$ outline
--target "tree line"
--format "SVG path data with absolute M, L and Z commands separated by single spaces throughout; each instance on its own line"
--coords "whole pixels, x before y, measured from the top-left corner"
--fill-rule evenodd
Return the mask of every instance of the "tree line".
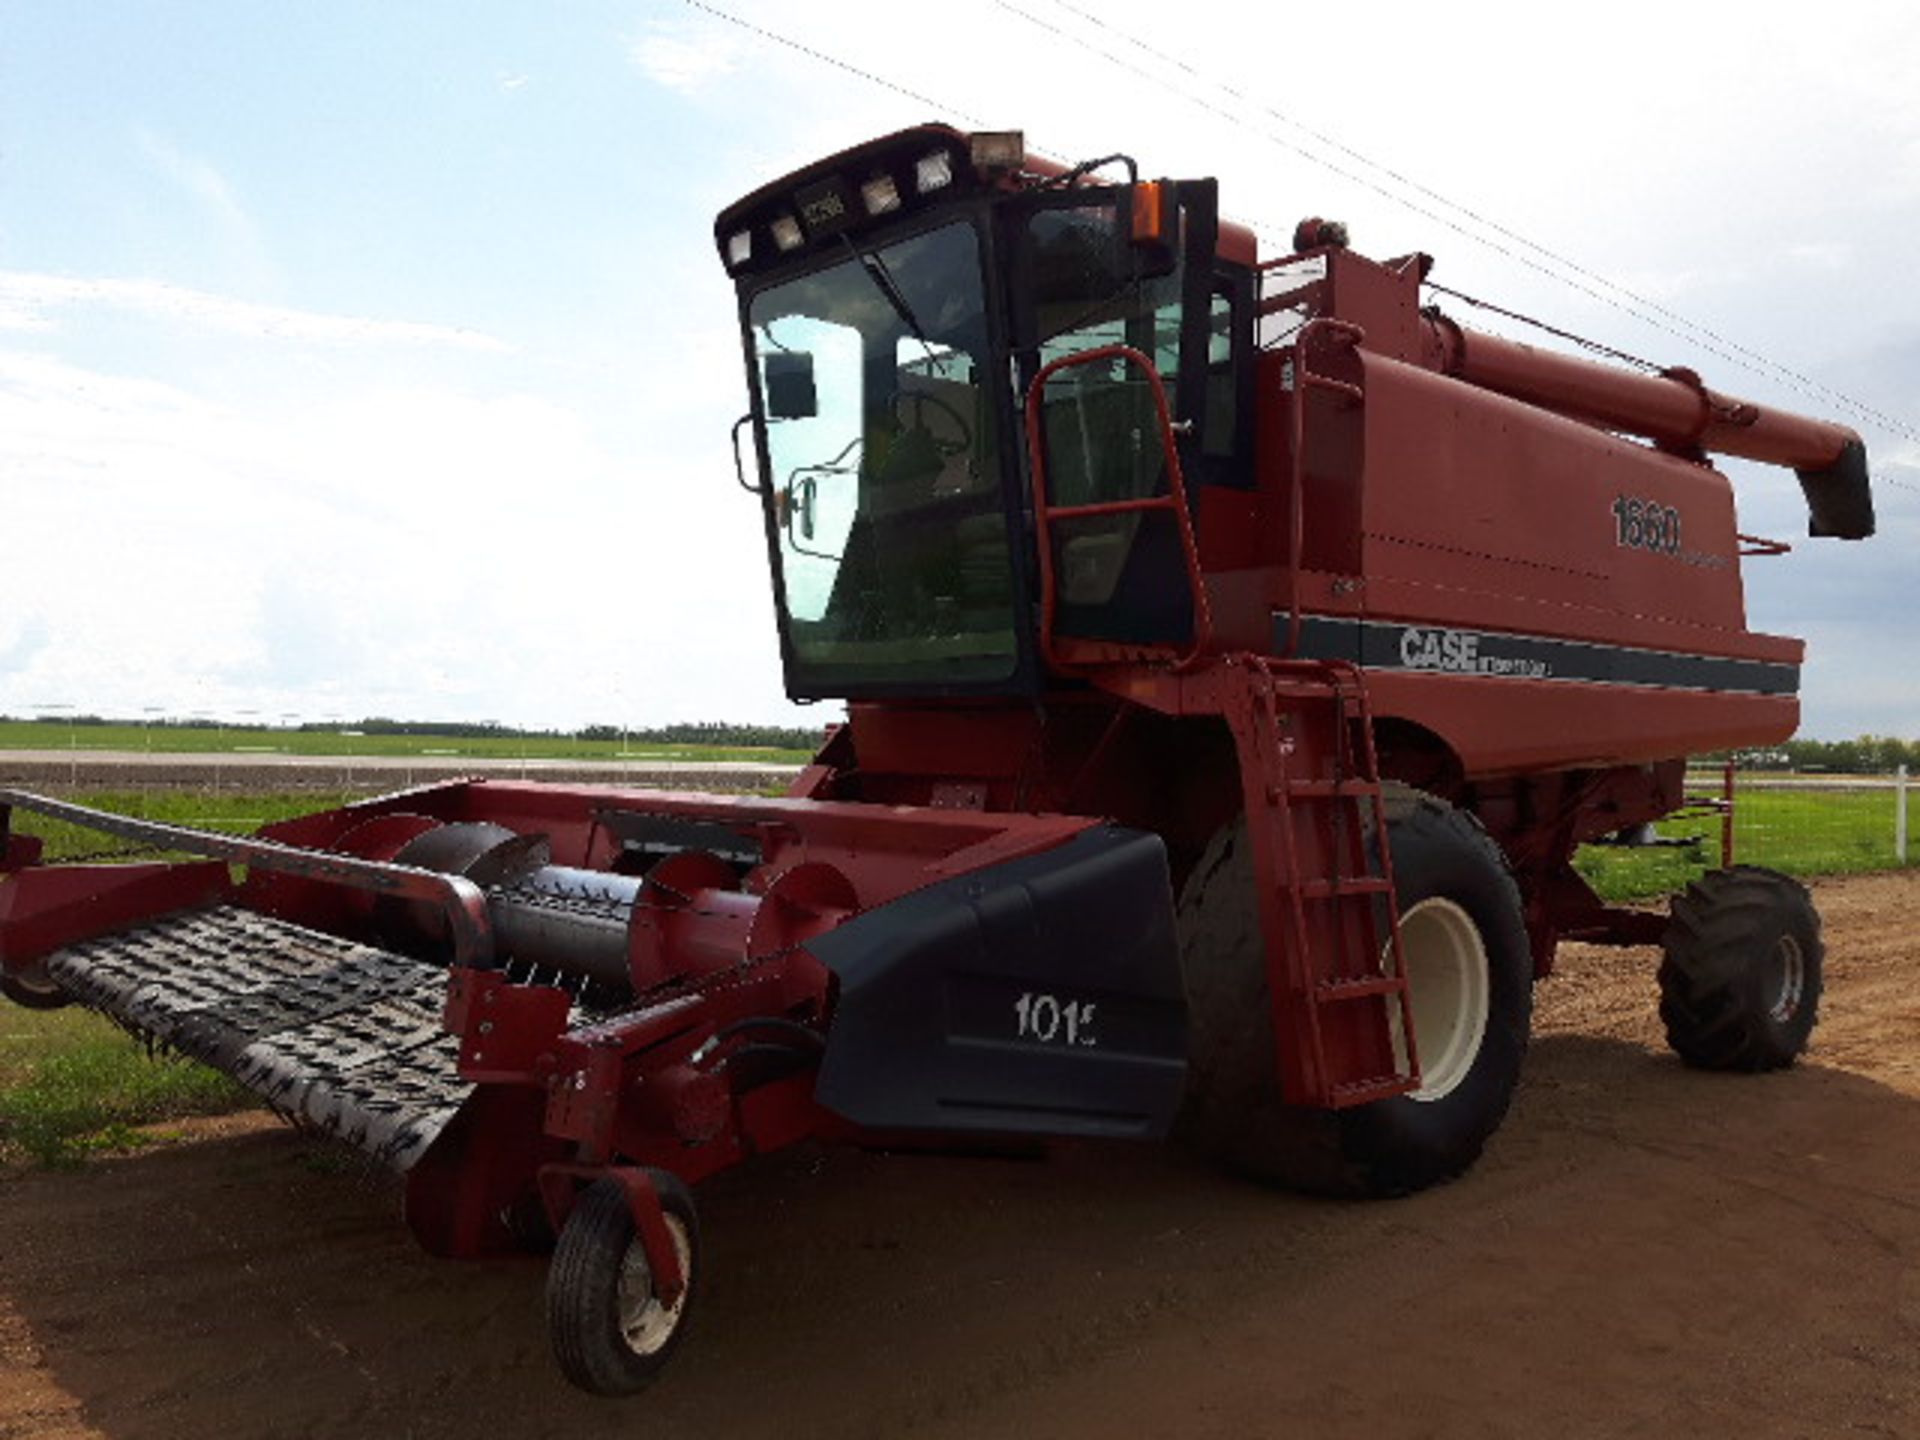
M 706 721 L 637 728 L 597 722 L 576 731 L 522 728 L 489 722 L 415 721 L 370 717 L 356 721 L 306 722 L 292 728 L 305 733 L 338 733 L 346 729 L 368 735 L 413 735 L 459 739 L 580 739 L 594 741 L 815 750 L 823 738 L 823 728 Z M 1891 773 L 1904 763 L 1910 773 L 1920 777 L 1920 739 L 1865 735 L 1848 740 L 1794 739 L 1766 749 L 1735 751 L 1731 757 L 1741 769 L 1869 774 Z M 62 727 L 138 726 L 149 722 L 78 714 L 17 717 L 0 715 L 0 723 L 36 723 Z M 198 719 L 167 718 L 151 720 L 153 728 L 275 728 Z M 1730 756 L 1721 751 L 1701 759 L 1721 763 Z
M 1894 737 L 1865 735 L 1849 740 L 1794 739 L 1766 749 L 1737 751 L 1731 757 L 1742 770 L 1803 771 L 1859 774 L 1886 774 L 1905 764 L 1910 774 L 1920 776 L 1920 740 L 1904 740 Z M 1729 757 L 1722 753 L 1709 758 L 1723 760 Z
M 600 723 L 573 730 L 531 729 L 489 722 L 411 721 L 376 716 L 357 720 L 306 722 L 288 728 L 300 733 L 340 733 L 348 730 L 365 735 L 410 735 L 458 739 L 570 739 L 814 750 L 823 738 L 824 728 L 763 725 L 713 721 L 678 723 L 652 727 L 629 727 Z M 151 725 L 154 729 L 282 729 L 253 721 L 242 723 L 199 718 L 119 719 L 90 714 L 11 717 L 0 713 L 0 723 L 38 723 L 62 728 Z

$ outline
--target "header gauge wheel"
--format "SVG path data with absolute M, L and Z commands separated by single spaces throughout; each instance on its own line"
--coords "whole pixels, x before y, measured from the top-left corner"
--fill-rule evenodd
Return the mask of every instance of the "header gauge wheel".
M 665 1171 L 649 1170 L 686 1282 L 680 1294 L 669 1303 L 659 1299 L 623 1186 L 615 1179 L 600 1179 L 583 1192 L 563 1227 L 549 1270 L 547 1290 L 548 1326 L 555 1357 L 568 1380 L 585 1391 L 602 1396 L 632 1395 L 656 1379 L 681 1341 L 698 1285 L 698 1227 L 692 1197 L 684 1184 Z
M 74 1003 L 71 995 L 56 982 L 42 972 L 31 974 L 0 974 L 0 994 L 24 1008 L 39 1010 L 55 1010 Z

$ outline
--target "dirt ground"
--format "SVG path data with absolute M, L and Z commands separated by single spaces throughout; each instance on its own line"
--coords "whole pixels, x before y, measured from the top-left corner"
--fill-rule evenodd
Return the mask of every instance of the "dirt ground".
M 1460 1182 L 1406 1201 L 1348 1206 L 1277 1196 L 1219 1176 L 1168 1148 L 1086 1148 L 1039 1163 L 805 1151 L 706 1186 L 707 1282 L 688 1346 L 656 1390 L 635 1402 L 595 1402 L 568 1391 L 545 1354 L 539 1262 L 435 1262 L 411 1247 L 390 1185 L 257 1116 L 220 1122 L 193 1142 L 126 1159 L 0 1181 L 0 1437 L 897 1436 L 1667 1437 L 1920 1436 L 1920 994 L 1913 985 L 1920 873 L 1820 884 L 1830 950 L 1824 1019 L 1808 1062 L 1783 1075 L 1732 1077 L 1687 1073 L 1664 1051 L 1653 1014 L 1651 953 L 1569 949 L 1540 995 L 1537 1037 L 1521 1099 L 1481 1165 Z

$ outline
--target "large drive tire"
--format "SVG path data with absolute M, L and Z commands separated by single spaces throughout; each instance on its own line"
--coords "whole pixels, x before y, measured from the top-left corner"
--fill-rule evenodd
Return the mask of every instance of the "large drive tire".
M 623 1186 L 615 1179 L 598 1180 L 581 1194 L 562 1230 L 548 1273 L 547 1302 L 549 1334 L 559 1367 L 573 1384 L 595 1395 L 618 1396 L 637 1393 L 653 1381 L 677 1348 L 690 1317 L 698 1283 L 699 1241 L 697 1219 L 691 1195 L 684 1184 L 666 1171 L 648 1170 L 679 1255 L 687 1286 L 671 1305 L 662 1305 L 652 1292 L 651 1279 Z
M 1472 816 L 1423 793 L 1389 783 L 1384 800 L 1424 1083 L 1418 1092 L 1340 1111 L 1301 1109 L 1281 1102 L 1251 851 L 1244 819 L 1218 834 L 1181 892 L 1179 914 L 1184 978 L 1190 1013 L 1190 1078 L 1180 1131 L 1196 1149 L 1238 1171 L 1308 1193 L 1345 1196 L 1400 1196 L 1454 1177 L 1471 1165 L 1504 1117 L 1519 1076 L 1531 1020 L 1533 965 L 1519 895 L 1503 854 Z
M 1670 1045 L 1688 1065 L 1703 1069 L 1754 1072 L 1788 1067 L 1805 1050 L 1817 1017 L 1824 954 L 1819 916 L 1805 887 L 1789 877 L 1760 867 L 1739 866 L 1707 873 L 1673 901 L 1659 974 L 1660 1012 Z

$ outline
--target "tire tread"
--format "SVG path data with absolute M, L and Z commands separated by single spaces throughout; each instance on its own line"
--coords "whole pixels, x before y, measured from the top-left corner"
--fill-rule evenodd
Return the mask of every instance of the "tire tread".
M 1705 873 L 1673 901 L 1659 970 L 1660 1014 L 1670 1047 L 1692 1068 L 1750 1073 L 1788 1067 L 1804 1049 L 1817 1017 L 1824 951 L 1819 916 L 1805 887 L 1792 878 L 1762 867 L 1740 865 Z M 1802 951 L 1805 987 L 1800 1010 L 1786 1023 L 1773 1020 L 1751 995 L 1753 961 L 1782 933 L 1793 933 Z
M 1471 1166 L 1507 1108 L 1510 1088 L 1498 1098 L 1476 1133 L 1441 1154 L 1398 1145 L 1392 1127 L 1378 1123 L 1380 1107 L 1416 1103 L 1397 1099 L 1338 1113 L 1283 1104 L 1278 1092 L 1264 951 L 1250 857 L 1237 853 L 1248 841 L 1244 821 L 1218 831 L 1181 893 L 1178 914 L 1186 972 L 1192 1039 L 1188 1098 L 1177 1128 L 1188 1145 L 1215 1161 L 1259 1180 L 1310 1194 L 1339 1197 L 1382 1197 L 1406 1194 L 1452 1178 Z M 1389 781 L 1382 786 L 1382 807 L 1395 833 L 1423 832 L 1437 843 L 1474 855 L 1493 880 L 1500 906 L 1515 928 L 1505 939 L 1526 954 L 1520 900 L 1504 856 L 1475 817 L 1425 792 Z M 1513 1042 L 1523 1053 L 1527 1017 L 1523 1010 Z M 1530 971 L 1522 985 L 1530 1002 Z
M 616 1179 L 595 1180 L 579 1197 L 559 1237 L 549 1267 L 546 1294 L 548 1329 L 555 1360 L 568 1381 L 583 1390 L 602 1397 L 632 1394 L 650 1384 L 676 1348 L 691 1318 L 693 1292 L 676 1330 L 658 1352 L 644 1356 L 634 1353 L 619 1333 L 616 1316 L 619 1265 L 635 1235 L 625 1190 Z M 649 1173 L 665 1211 L 678 1215 L 689 1228 L 696 1271 L 700 1254 L 697 1223 L 691 1197 L 683 1183 L 667 1172 L 652 1169 Z

